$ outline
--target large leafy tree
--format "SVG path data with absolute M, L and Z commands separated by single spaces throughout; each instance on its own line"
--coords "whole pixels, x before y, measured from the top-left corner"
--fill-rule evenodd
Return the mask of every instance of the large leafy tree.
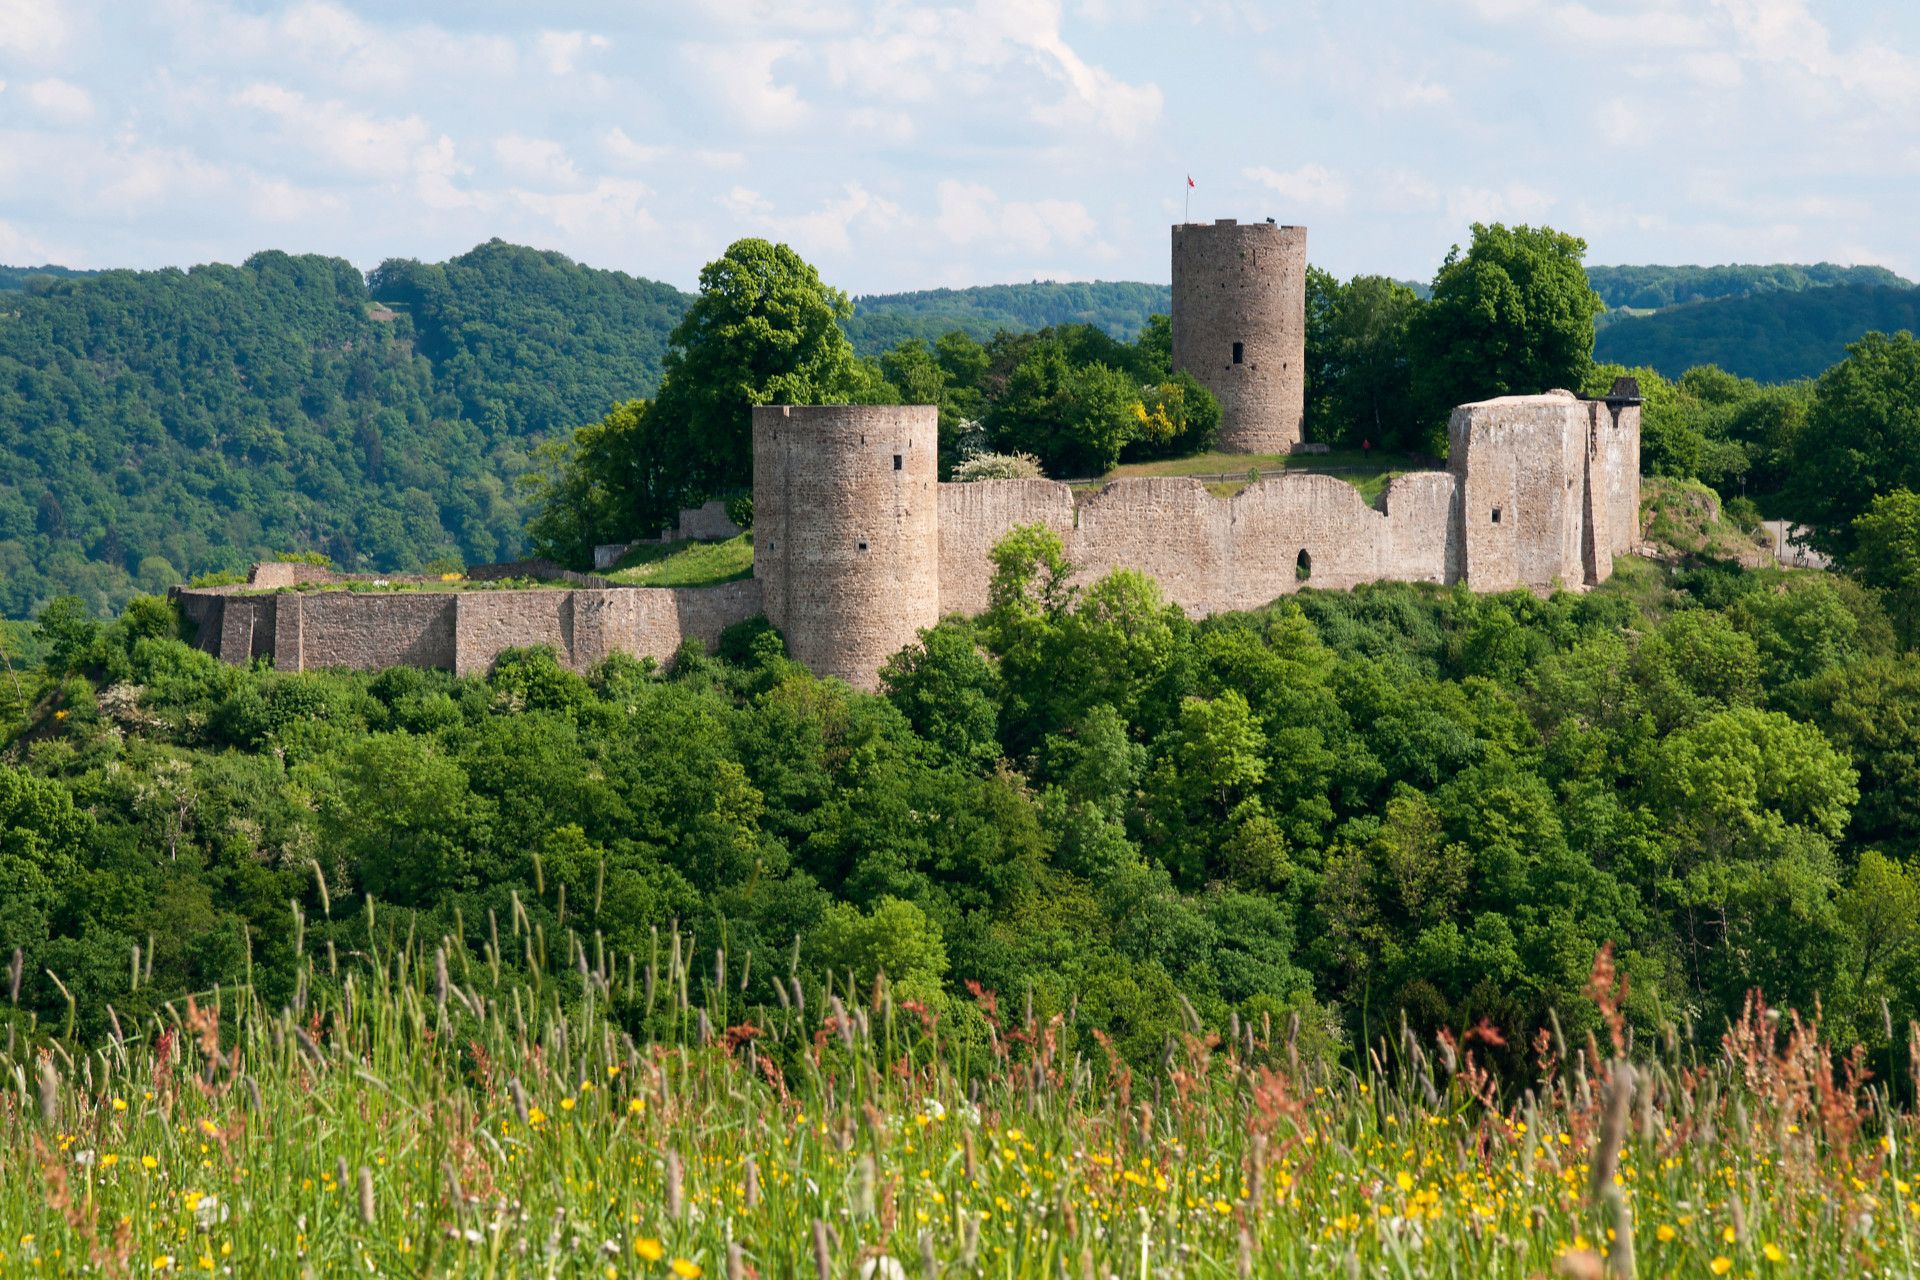
M 1605 307 L 1588 282 L 1582 266 L 1586 241 L 1548 228 L 1494 224 L 1474 224 L 1471 244 L 1464 254 L 1455 245 L 1434 279 L 1431 301 L 1416 314 L 1409 333 L 1416 364 L 1414 392 L 1429 419 L 1438 421 L 1454 405 L 1506 394 L 1531 394 L 1558 387 L 1582 387 L 1592 363 L 1595 318 Z
M 1920 647 L 1920 493 L 1904 488 L 1876 497 L 1866 512 L 1855 520 L 1853 530 L 1858 545 L 1852 562 L 1862 582 L 1883 592 L 1890 616 L 1908 647 Z
M 1900 489 L 1920 491 L 1920 340 L 1907 331 L 1892 335 L 1868 333 L 1848 348 L 1848 357 L 1820 377 L 1804 426 L 1793 438 L 1791 465 L 1782 495 L 1785 512 L 1811 530 L 1815 545 L 1844 557 L 1859 546 L 1860 533 L 1854 523 L 1879 496 Z
M 1384 276 L 1358 276 L 1337 290 L 1325 321 L 1327 392 L 1332 437 L 1354 445 L 1366 440 L 1383 447 L 1417 447 L 1427 444 L 1413 405 L 1413 368 L 1409 346 L 1409 330 L 1421 304 L 1412 289 Z
M 541 507 L 529 528 L 538 547 L 577 563 L 594 543 L 659 530 L 680 507 L 751 483 L 751 412 L 754 405 L 897 401 L 899 393 L 878 368 L 857 360 L 840 324 L 852 313 L 846 295 L 822 282 L 816 270 L 788 246 L 743 238 L 701 271 L 699 295 L 670 336 L 660 394 L 650 406 L 619 405 L 606 419 L 577 431 L 571 444 L 548 453 L 549 472 L 534 483 Z
M 862 382 L 852 348 L 839 324 L 853 313 L 846 294 L 823 283 L 816 270 L 787 245 L 743 238 L 701 271 L 698 297 L 670 337 L 661 392 L 650 414 L 650 429 L 664 461 L 676 470 L 688 492 L 711 493 L 750 481 L 752 406 L 766 404 L 817 404 L 855 397 Z

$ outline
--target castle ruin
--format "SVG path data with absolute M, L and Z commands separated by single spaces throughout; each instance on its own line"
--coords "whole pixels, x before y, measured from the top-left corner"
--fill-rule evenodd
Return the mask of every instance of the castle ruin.
M 1304 412 L 1306 228 L 1222 219 L 1212 224 L 1183 223 L 1172 227 L 1172 360 L 1174 369 L 1187 372 L 1213 393 L 1222 408 L 1218 442 L 1223 452 L 1285 454 L 1301 443 Z
M 727 626 L 763 614 L 784 633 L 791 655 L 815 672 L 872 690 L 885 661 L 946 614 L 975 614 L 987 608 L 993 546 L 1015 527 L 1039 524 L 1058 534 L 1081 582 L 1120 568 L 1145 572 L 1189 615 L 1258 608 L 1305 586 L 1342 588 L 1382 579 L 1465 585 L 1476 591 L 1579 589 L 1603 582 L 1639 538 L 1640 397 L 1631 379 L 1593 400 L 1562 391 L 1485 400 L 1452 412 L 1448 469 L 1398 475 L 1372 503 L 1338 476 L 1285 471 L 1218 498 L 1197 478 L 1120 478 L 1089 494 L 1045 479 L 938 483 L 935 406 L 763 406 L 753 409 L 754 577 L 701 589 L 624 587 L 573 575 L 579 586 L 492 590 L 339 591 L 339 576 L 294 565 L 259 565 L 248 585 L 176 590 L 202 648 L 232 662 L 268 657 L 281 669 L 418 665 L 482 674 L 505 649 L 547 644 L 565 665 L 583 671 L 616 651 L 668 661 L 689 638 L 711 647 Z M 1304 230 L 1228 223 L 1175 229 L 1175 359 L 1199 375 L 1210 360 L 1240 448 L 1279 451 L 1299 441 L 1303 311 L 1287 299 L 1304 287 Z

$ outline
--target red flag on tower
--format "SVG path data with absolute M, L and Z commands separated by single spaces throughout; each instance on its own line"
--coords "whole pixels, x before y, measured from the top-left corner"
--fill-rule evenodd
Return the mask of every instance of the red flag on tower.
M 1187 187 L 1191 189 L 1196 185 L 1190 174 L 1187 177 Z

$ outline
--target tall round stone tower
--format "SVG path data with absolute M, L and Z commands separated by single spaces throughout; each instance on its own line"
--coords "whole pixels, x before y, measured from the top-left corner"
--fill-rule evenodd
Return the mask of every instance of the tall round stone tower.
M 938 621 L 937 408 L 933 406 L 760 406 L 753 409 L 754 563 L 767 618 L 784 632 L 790 654 L 818 675 L 839 677 L 858 688 L 875 689 L 883 662 Z
M 1220 448 L 1231 453 L 1285 453 L 1301 440 L 1304 400 L 1306 228 L 1264 222 L 1244 224 L 1226 218 L 1212 224 L 1186 223 L 1172 227 L 1172 358 L 1175 369 L 1189 372 L 1219 399 L 1222 409 Z

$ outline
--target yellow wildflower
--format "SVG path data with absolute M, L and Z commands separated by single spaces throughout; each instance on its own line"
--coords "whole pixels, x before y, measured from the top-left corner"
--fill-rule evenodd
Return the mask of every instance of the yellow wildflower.
M 675 1258 L 671 1264 L 671 1270 L 682 1280 L 697 1280 L 703 1274 L 703 1270 L 698 1264 L 683 1258 Z
M 153 1170 L 157 1168 L 158 1162 L 156 1158 L 150 1155 L 141 1156 L 141 1163 L 144 1168 L 148 1170 Z
M 1677 1233 L 1673 1227 L 1662 1223 L 1656 1230 L 1656 1238 L 1663 1243 L 1671 1242 L 1676 1237 Z
M 658 1262 L 664 1255 L 664 1249 L 661 1241 L 656 1238 L 642 1237 L 635 1240 L 633 1246 L 635 1254 L 651 1262 Z
M 1779 1263 L 1785 1261 L 1785 1253 L 1778 1245 L 1772 1242 L 1768 1242 L 1763 1245 L 1762 1252 L 1768 1262 Z
M 1714 1276 L 1725 1276 L 1731 1269 L 1733 1264 L 1730 1259 L 1723 1255 L 1716 1255 L 1709 1264 L 1709 1268 Z

